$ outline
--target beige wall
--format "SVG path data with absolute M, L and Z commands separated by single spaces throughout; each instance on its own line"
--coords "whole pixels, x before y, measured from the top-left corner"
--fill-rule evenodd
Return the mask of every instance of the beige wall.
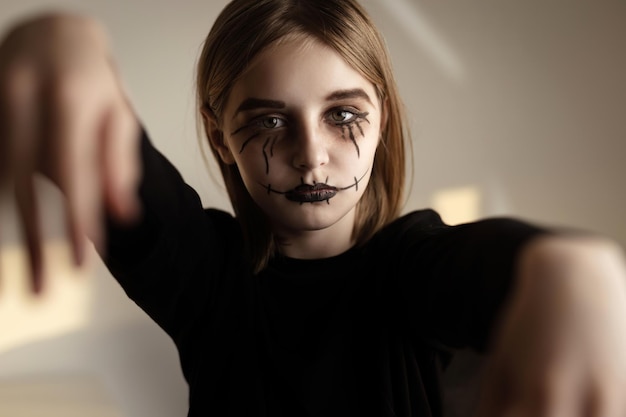
M 391 50 L 399 84 L 409 111 L 414 135 L 415 173 L 408 209 L 436 205 L 451 223 L 489 215 L 509 214 L 552 225 L 581 228 L 610 235 L 626 246 L 626 197 L 623 182 L 626 178 L 626 24 L 626 5 L 616 1 L 589 2 L 585 1 L 449 2 L 406 0 L 368 0 L 366 4 L 385 34 Z M 44 184 L 50 266 L 62 276 L 50 288 L 58 296 L 32 301 L 19 286 L 20 252 L 15 250 L 18 231 L 11 208 L 3 207 L 3 289 L 0 293 L 0 390 L 17 380 L 25 391 L 57 376 L 63 382 L 70 375 L 88 375 L 85 380 L 96 380 L 92 390 L 103 390 L 123 417 L 168 417 L 185 414 L 186 390 L 172 343 L 124 294 L 97 259 L 87 271 L 73 271 L 67 267 L 63 245 L 57 242 L 63 225 L 58 219 L 59 197 Z M 206 172 L 196 142 L 193 100 L 193 65 L 202 40 L 224 1 L 84 0 L 80 1 L 0 0 L 0 30 L 5 31 L 11 21 L 36 10 L 65 7 L 96 15 L 109 29 L 119 64 L 137 110 L 157 146 L 178 166 L 186 179 L 197 188 L 205 204 L 229 209 L 224 192 Z

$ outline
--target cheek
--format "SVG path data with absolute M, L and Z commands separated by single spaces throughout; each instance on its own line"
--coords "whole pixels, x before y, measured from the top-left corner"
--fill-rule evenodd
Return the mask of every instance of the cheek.
M 287 160 L 288 151 L 278 143 L 274 144 L 274 149 L 271 149 L 271 139 L 265 147 L 266 140 L 264 139 L 259 146 L 251 146 L 242 153 L 236 155 L 235 162 L 237 165 L 245 187 L 253 198 L 259 205 L 263 206 L 263 202 L 269 197 L 273 200 L 279 194 L 274 194 L 268 191 L 268 189 L 284 190 L 293 187 L 294 183 L 298 178 L 290 164 Z
M 378 130 L 372 127 L 354 123 L 356 124 L 339 127 L 340 132 L 336 134 L 337 138 L 334 148 L 338 150 L 338 154 L 340 158 L 346 160 L 351 159 L 353 163 L 359 166 L 370 164 L 373 160 L 379 141 L 379 137 Z
M 283 152 L 281 152 L 281 139 L 278 134 L 273 134 L 253 135 L 250 140 L 245 141 L 240 145 L 234 147 L 235 151 L 234 156 L 235 162 L 238 166 L 242 176 L 253 177 L 259 178 L 270 174 Z
M 239 169 L 241 175 L 246 185 L 253 180 L 257 181 L 263 177 L 268 176 L 268 165 L 262 155 L 263 154 L 249 152 L 235 156 L 235 162 Z

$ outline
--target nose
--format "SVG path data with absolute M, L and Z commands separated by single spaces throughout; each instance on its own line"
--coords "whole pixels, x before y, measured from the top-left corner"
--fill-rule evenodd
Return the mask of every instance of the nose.
M 326 165 L 329 161 L 329 156 L 326 142 L 323 134 L 319 128 L 311 127 L 304 127 L 299 129 L 297 141 L 295 141 L 295 149 L 293 155 L 293 166 L 298 169 L 303 170 L 311 170 L 321 166 Z

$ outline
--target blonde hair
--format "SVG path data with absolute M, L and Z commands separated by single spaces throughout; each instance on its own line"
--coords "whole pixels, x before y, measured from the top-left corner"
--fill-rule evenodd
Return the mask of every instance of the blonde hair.
M 290 35 L 310 36 L 332 48 L 350 65 L 374 86 L 386 115 L 386 123 L 381 128 L 381 140 L 375 156 L 370 183 L 357 205 L 353 236 L 356 246 L 365 243 L 381 228 L 399 215 L 403 204 L 405 181 L 405 146 L 409 145 L 403 107 L 393 75 L 391 63 L 383 38 L 364 9 L 354 0 L 233 0 L 223 10 L 216 20 L 204 43 L 197 67 L 197 98 L 199 110 L 212 115 L 216 123 L 221 126 L 224 107 L 234 84 L 257 54 L 278 40 Z M 245 187 L 236 165 L 222 162 L 215 148 L 210 146 L 220 168 L 235 214 L 241 225 L 254 268 L 257 273 L 264 268 L 278 248 L 264 214 L 252 199 Z M 203 118 L 205 133 L 209 133 L 208 121 Z

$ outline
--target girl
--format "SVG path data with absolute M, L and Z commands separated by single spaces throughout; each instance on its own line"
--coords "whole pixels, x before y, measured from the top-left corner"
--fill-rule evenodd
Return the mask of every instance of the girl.
M 624 266 L 620 249 L 598 237 L 561 235 L 512 219 L 492 219 L 451 227 L 429 209 L 402 214 L 407 136 L 402 109 L 383 41 L 364 9 L 353 0 L 233 0 L 221 13 L 206 39 L 197 70 L 198 106 L 204 132 L 221 170 L 235 214 L 203 208 L 196 193 L 186 185 L 174 167 L 151 145 L 120 85 L 102 29 L 91 20 L 73 16 L 50 16 L 22 24 L 10 33 L 0 48 L 2 180 L 14 180 L 32 262 L 35 289 L 41 288 L 40 245 L 30 182 L 33 172 L 43 172 L 66 194 L 71 238 L 80 261 L 83 231 L 94 241 L 110 270 L 130 297 L 175 341 L 189 389 L 189 416 L 436 416 L 444 413 L 439 382 L 440 370 L 454 349 L 467 346 L 493 352 L 479 411 L 481 416 L 514 415 L 618 416 L 626 414 L 626 364 Z

